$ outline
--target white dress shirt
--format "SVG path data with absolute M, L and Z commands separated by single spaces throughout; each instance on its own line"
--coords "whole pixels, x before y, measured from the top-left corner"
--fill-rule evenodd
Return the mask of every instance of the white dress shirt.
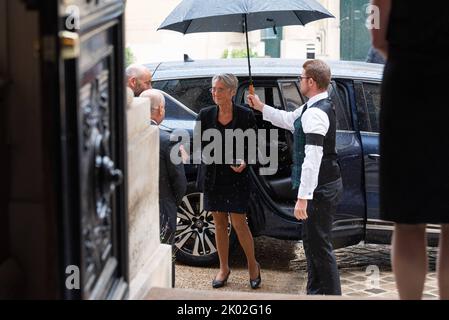
M 297 197 L 301 199 L 313 199 L 313 193 L 318 184 L 318 180 L 319 170 L 323 154 L 323 147 L 314 145 L 305 145 L 305 157 L 302 166 L 301 177 L 301 181 Z M 325 112 L 318 108 L 309 108 L 318 101 L 328 98 L 328 93 L 324 92 L 310 98 L 307 104 L 308 107 L 302 116 L 301 121 L 304 133 L 307 134 L 318 134 L 324 136 L 326 135 L 330 125 L 328 116 Z M 275 126 L 289 130 L 293 133 L 295 129 L 294 124 L 297 118 L 301 116 L 304 105 L 292 112 L 285 111 L 276 109 L 265 104 L 263 111 L 263 119 L 269 121 Z

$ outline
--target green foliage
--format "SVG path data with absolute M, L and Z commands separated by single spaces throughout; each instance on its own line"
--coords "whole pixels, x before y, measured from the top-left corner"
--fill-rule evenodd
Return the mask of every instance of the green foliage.
M 132 48 L 127 47 L 125 50 L 125 68 L 135 62 L 136 58 L 131 49 Z
M 223 60 L 224 59 L 229 58 L 246 58 L 247 56 L 247 50 L 245 49 L 233 49 L 230 53 L 228 49 L 225 49 L 222 55 Z M 250 50 L 250 57 L 253 58 L 258 57 L 258 54 L 251 49 Z

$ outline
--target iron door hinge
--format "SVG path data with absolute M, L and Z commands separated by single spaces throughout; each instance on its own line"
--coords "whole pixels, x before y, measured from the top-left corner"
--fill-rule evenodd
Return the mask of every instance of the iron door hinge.
M 59 32 L 59 38 L 61 46 L 61 56 L 64 60 L 75 59 L 79 57 L 80 53 L 80 39 L 78 33 L 66 31 L 63 31 Z

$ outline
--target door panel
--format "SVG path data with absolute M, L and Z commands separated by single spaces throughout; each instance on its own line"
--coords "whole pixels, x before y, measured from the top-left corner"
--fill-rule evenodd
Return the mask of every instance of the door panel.
M 265 149 L 266 155 L 269 155 L 271 148 L 275 148 L 278 153 L 278 164 L 276 173 L 272 175 L 268 175 L 260 176 L 259 171 L 260 165 L 255 166 L 251 172 L 255 185 L 254 191 L 251 195 L 250 202 L 251 212 L 250 221 L 251 229 L 254 235 L 265 235 L 285 239 L 297 239 L 300 234 L 298 230 L 299 223 L 293 216 L 290 209 L 292 206 L 293 190 L 291 189 L 290 166 L 292 162 L 290 150 L 286 140 L 287 130 L 281 129 L 274 126 L 269 122 L 263 120 L 262 112 L 254 111 L 258 129 L 266 130 Z M 283 109 L 283 103 L 279 87 L 276 79 L 272 78 L 258 78 L 256 82 L 255 93 L 267 104 L 276 108 Z M 242 81 L 236 96 L 236 101 L 244 105 L 248 94 L 248 81 Z M 277 136 L 271 135 L 270 130 L 277 132 Z M 259 141 L 259 148 L 262 146 Z
M 65 299 L 121 299 L 126 297 L 128 289 L 126 175 L 126 121 L 124 67 L 123 19 L 125 2 L 120 0 L 74 1 L 47 1 L 41 6 L 42 22 L 42 34 L 45 50 L 43 57 L 43 78 L 53 91 L 43 99 L 55 115 L 55 128 L 59 131 L 55 138 L 55 144 L 59 152 L 55 160 L 60 170 L 59 181 L 60 213 L 61 290 Z M 78 268 L 80 272 L 80 289 L 66 287 L 66 271 L 69 266 Z
M 367 212 L 367 220 L 378 220 L 380 212 L 379 209 L 379 163 L 380 159 L 379 142 L 379 122 L 378 118 L 380 109 L 380 83 L 371 83 L 358 81 L 354 84 L 356 93 L 357 105 L 357 112 L 359 125 L 363 148 L 364 171 Z
M 337 132 L 336 143 L 338 157 L 344 189 L 342 198 L 338 206 L 335 220 L 340 227 L 350 226 L 358 231 L 362 234 L 363 230 L 365 215 L 365 211 L 363 185 L 363 172 L 362 149 L 361 143 L 357 134 L 354 130 L 351 114 L 351 92 L 349 84 L 346 80 L 332 81 L 329 90 L 329 96 L 333 102 L 336 109 Z
M 362 172 L 363 172 L 362 161 L 361 143 L 352 125 L 349 91 L 346 87 L 346 82 L 333 82 L 329 89 L 329 94 L 335 105 L 337 116 L 337 146 L 338 158 L 341 166 L 344 189 L 343 197 L 338 207 L 334 225 L 334 243 L 336 247 L 358 242 L 362 239 L 365 214 Z M 291 187 L 291 172 L 292 134 L 287 130 L 279 129 L 279 144 L 283 143 L 287 149 L 282 152 L 289 156 L 280 157 L 279 165 L 280 169 L 274 176 L 265 176 L 255 175 L 259 189 L 259 195 L 273 210 L 265 213 L 266 223 L 270 223 L 270 227 L 261 232 L 273 236 L 281 238 L 290 238 L 296 232 L 299 237 L 298 228 L 301 224 L 294 218 L 293 211 L 297 196 L 296 192 Z M 299 92 L 297 80 L 278 80 L 278 90 L 281 95 L 281 109 L 293 111 L 302 105 L 305 100 Z M 262 87 L 255 89 L 266 94 L 267 87 L 273 87 L 266 83 L 264 87 L 259 80 L 257 84 Z M 259 128 L 275 128 L 269 123 L 260 119 Z M 272 216 L 276 216 L 289 221 L 288 227 L 285 222 L 276 229 L 278 220 Z M 247 95 L 243 93 L 243 97 Z
M 356 132 L 352 130 L 350 114 L 348 94 L 344 88 L 344 86 L 333 81 L 329 89 L 329 95 L 335 105 L 337 117 L 337 145 L 338 160 L 341 166 L 344 189 L 342 200 L 340 202 L 335 219 L 344 221 L 353 220 L 362 225 L 364 217 L 364 195 L 363 195 L 361 174 L 363 170 L 362 165 L 361 143 L 357 136 Z M 284 81 L 280 81 L 280 86 L 284 99 L 284 107 L 290 111 L 294 110 L 303 104 L 305 100 L 301 95 L 297 89 L 296 93 L 292 88 L 297 88 L 296 82 L 288 83 Z M 292 215 L 296 198 L 296 193 L 291 191 L 288 193 L 285 192 L 287 184 L 291 188 L 290 169 L 288 177 L 269 183 L 275 191 L 274 194 L 281 193 L 288 195 L 289 206 L 282 205 Z M 286 130 L 287 140 L 290 152 L 292 152 L 292 134 Z

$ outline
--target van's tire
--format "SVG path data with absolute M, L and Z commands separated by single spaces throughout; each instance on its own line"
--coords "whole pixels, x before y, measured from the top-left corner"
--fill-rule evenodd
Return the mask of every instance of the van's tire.
M 208 266 L 218 264 L 218 254 L 215 242 L 215 226 L 213 220 L 212 213 L 208 211 L 203 210 L 203 193 L 197 191 L 191 190 L 184 197 L 181 204 L 178 208 L 177 215 L 177 227 L 174 248 L 177 261 L 193 266 Z M 228 231 L 230 239 L 229 244 L 230 252 L 234 249 L 237 243 L 237 239 L 235 232 L 232 228 L 230 218 Z

